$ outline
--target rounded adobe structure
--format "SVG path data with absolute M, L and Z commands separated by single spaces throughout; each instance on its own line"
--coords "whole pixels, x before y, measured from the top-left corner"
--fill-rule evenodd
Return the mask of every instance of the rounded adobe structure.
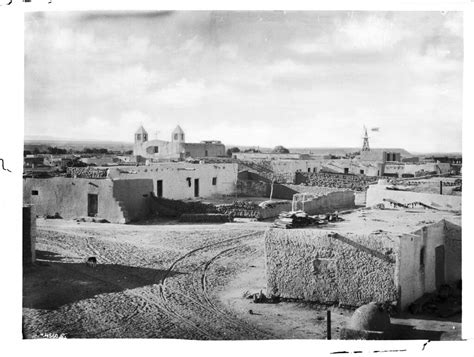
M 358 308 L 354 313 L 349 322 L 347 328 L 354 330 L 361 331 L 374 331 L 385 332 L 390 329 L 390 318 L 387 312 L 377 306 L 376 302 L 372 302 Z

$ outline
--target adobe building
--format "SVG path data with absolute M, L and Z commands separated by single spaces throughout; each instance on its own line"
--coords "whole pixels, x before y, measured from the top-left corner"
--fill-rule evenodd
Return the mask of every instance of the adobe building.
M 185 138 L 185 134 L 181 127 L 178 125 L 171 134 L 171 142 L 160 140 L 150 140 L 147 132 L 141 125 L 134 135 L 134 147 L 133 152 L 135 156 L 141 156 L 150 159 L 175 160 L 182 160 L 188 157 L 196 158 L 209 157 L 222 157 L 226 156 L 225 146 L 219 141 L 203 141 L 200 143 L 186 143 Z
M 451 211 L 460 212 L 462 209 L 462 196 L 449 195 L 421 192 L 417 192 L 409 191 L 410 187 L 394 187 L 393 185 L 389 185 L 386 180 L 379 180 L 379 183 L 374 185 L 370 185 L 366 196 L 366 206 L 371 207 L 381 204 L 388 208 L 394 204 L 407 206 L 419 206 L 421 205 L 442 211 Z
M 63 218 L 69 219 L 90 216 L 116 223 L 127 223 L 145 218 L 150 212 L 150 203 L 151 195 L 177 200 L 205 198 L 222 195 L 232 195 L 235 191 L 237 176 L 237 164 L 191 164 L 183 163 L 169 163 L 135 167 L 127 166 L 120 166 L 108 168 L 68 168 L 68 177 L 32 178 L 23 178 L 23 199 L 25 204 L 34 204 L 37 216 L 53 216 L 57 213 Z
M 433 292 L 443 284 L 458 282 L 461 278 L 461 220 L 459 216 L 442 214 L 431 210 L 408 211 L 402 210 L 363 210 L 344 215 L 344 221 L 335 223 L 325 228 L 289 229 L 270 229 L 265 236 L 265 245 L 267 288 L 267 294 L 277 294 L 284 298 L 291 298 L 322 303 L 339 304 L 356 307 L 372 302 L 396 304 L 400 310 L 404 310 L 413 302 L 425 293 Z M 438 222 L 426 225 L 427 221 Z

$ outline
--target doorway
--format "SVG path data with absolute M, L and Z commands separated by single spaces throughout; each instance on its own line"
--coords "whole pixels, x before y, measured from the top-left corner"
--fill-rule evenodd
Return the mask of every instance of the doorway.
M 435 277 L 436 289 L 439 289 L 441 285 L 445 284 L 445 252 L 444 245 L 441 245 L 435 248 Z
M 94 217 L 97 215 L 98 211 L 98 194 L 88 194 L 88 204 L 87 213 L 89 217 Z
M 199 179 L 195 179 L 194 182 L 194 197 L 199 197 Z
M 163 180 L 157 180 L 157 197 L 159 198 L 163 197 Z

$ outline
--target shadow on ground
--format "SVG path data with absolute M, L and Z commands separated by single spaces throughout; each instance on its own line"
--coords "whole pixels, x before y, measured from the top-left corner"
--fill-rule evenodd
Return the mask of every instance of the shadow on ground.
M 408 325 L 396 324 L 391 324 L 392 332 L 392 339 L 403 340 L 433 340 L 437 341 L 441 339 L 442 331 L 422 330 L 416 329 L 412 326 Z
M 89 267 L 84 263 L 62 263 L 63 257 L 55 253 L 37 250 L 37 263 L 23 268 L 23 307 L 28 308 L 53 310 L 70 303 L 93 297 L 99 294 L 118 292 L 126 290 L 159 283 L 164 276 L 170 277 L 181 273 L 154 269 L 113 264 L 100 264 L 95 268 Z

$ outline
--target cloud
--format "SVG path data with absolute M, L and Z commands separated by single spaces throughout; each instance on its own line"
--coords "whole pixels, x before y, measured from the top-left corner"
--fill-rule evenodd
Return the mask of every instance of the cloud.
M 449 117 L 453 127 L 461 127 L 460 105 L 462 93 L 462 18 L 459 13 L 419 12 L 290 12 L 286 13 L 176 12 L 156 16 L 98 13 L 85 16 L 75 13 L 30 13 L 25 16 L 25 130 L 27 134 L 87 137 L 130 140 L 138 125 L 143 124 L 152 135 L 156 127 L 164 139 L 177 123 L 183 126 L 190 140 L 201 140 L 209 136 L 232 144 L 301 146 L 359 144 L 360 122 L 365 121 L 389 128 L 388 133 L 403 146 L 411 144 L 403 133 L 405 123 L 419 123 L 439 128 L 440 118 Z M 456 147 L 458 130 L 451 129 L 452 138 L 444 139 L 441 133 L 430 141 L 444 140 Z
M 300 55 L 317 54 L 329 54 L 336 55 L 339 53 L 351 53 L 380 52 L 393 49 L 406 35 L 407 31 L 398 25 L 392 20 L 387 19 L 382 16 L 372 15 L 367 16 L 335 18 L 329 25 L 331 29 L 327 31 L 322 31 L 311 39 L 290 44 L 289 49 Z

